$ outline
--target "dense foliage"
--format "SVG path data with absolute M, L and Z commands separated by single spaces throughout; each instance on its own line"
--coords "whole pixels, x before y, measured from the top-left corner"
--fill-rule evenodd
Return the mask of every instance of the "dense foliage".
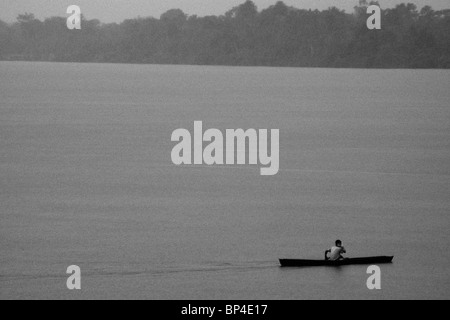
M 28 60 L 51 61 L 178 64 L 322 67 L 397 68 L 450 68 L 450 10 L 434 11 L 429 5 L 419 11 L 414 4 L 402 4 L 382 11 L 382 30 L 367 30 L 366 21 L 369 16 L 366 12 L 367 2 L 363 0 L 352 14 L 332 8 L 323 11 L 302 10 L 287 6 L 281 1 L 260 12 L 252 1 L 248 1 L 221 16 L 210 16 L 204 17 L 188 16 L 178 9 L 167 11 L 159 18 L 139 18 L 126 20 L 119 24 L 103 24 L 96 20 L 82 20 L 82 30 L 67 30 L 65 17 L 55 17 L 40 21 L 31 14 L 20 15 L 15 23 L 9 24 L 0 21 L 0 60 Z

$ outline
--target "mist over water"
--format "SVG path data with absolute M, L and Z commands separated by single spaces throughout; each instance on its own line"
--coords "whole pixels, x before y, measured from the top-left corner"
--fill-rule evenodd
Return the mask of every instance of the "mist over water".
M 360 70 L 84 64 L 16 63 L 0 62 L 0 298 L 139 298 L 162 299 L 352 299 L 450 298 L 449 254 L 450 200 L 450 71 L 419 70 Z M 178 128 L 193 130 L 194 121 L 203 121 L 204 128 L 280 129 L 280 172 L 275 176 L 260 176 L 258 166 L 207 167 L 203 166 L 173 166 L 171 159 L 171 133 Z M 382 290 L 374 293 L 366 288 L 367 267 L 284 269 L 278 268 L 278 258 L 323 259 L 323 252 L 338 238 L 342 239 L 350 257 L 381 255 L 395 255 L 394 264 L 382 266 Z M 74 263 L 82 269 L 82 290 L 74 293 L 66 289 L 66 268 Z

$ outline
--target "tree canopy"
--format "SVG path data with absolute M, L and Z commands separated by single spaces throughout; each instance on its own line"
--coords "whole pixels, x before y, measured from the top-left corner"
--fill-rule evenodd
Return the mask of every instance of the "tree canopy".
M 82 19 L 82 30 L 67 30 L 66 18 L 58 17 L 49 18 L 42 21 L 27 13 L 18 16 L 16 23 L 8 24 L 0 21 L 0 60 L 17 60 L 83 62 L 224 65 L 315 67 L 397 68 L 450 68 L 450 10 L 435 11 L 429 5 L 420 10 L 413 4 L 401 4 L 396 7 L 382 10 L 382 30 L 368 30 L 366 23 L 368 16 L 366 9 L 368 5 L 378 3 L 362 0 L 352 13 L 347 13 L 334 7 L 326 10 L 303 10 L 288 6 L 281 1 L 260 12 L 252 1 L 247 1 L 220 16 L 189 16 L 179 9 L 169 10 L 158 19 L 153 17 L 129 19 L 120 23 L 104 24 L 97 20 Z

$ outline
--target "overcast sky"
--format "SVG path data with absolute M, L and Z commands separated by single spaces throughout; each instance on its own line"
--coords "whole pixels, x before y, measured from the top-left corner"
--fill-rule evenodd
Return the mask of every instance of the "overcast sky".
M 67 16 L 65 12 L 69 5 L 76 5 L 80 6 L 84 15 L 89 19 L 95 18 L 105 22 L 120 22 L 125 19 L 140 16 L 144 17 L 149 16 L 158 17 L 164 12 L 173 8 L 179 8 L 189 15 L 196 14 L 200 16 L 209 15 L 219 15 L 224 13 L 233 7 L 241 3 L 245 2 L 245 0 L 0 0 L 0 19 L 4 21 L 10 22 L 14 21 L 18 14 L 26 12 L 34 13 L 37 18 L 41 19 L 52 16 Z M 283 0 L 286 4 L 305 9 L 313 8 L 324 9 L 331 6 L 335 6 L 351 12 L 353 7 L 358 4 L 358 0 Z M 450 0 L 378 0 L 383 7 L 391 7 L 403 2 L 411 2 L 417 4 L 420 8 L 426 5 L 430 5 L 436 9 L 450 8 Z M 260 10 L 274 4 L 278 0 L 253 0 L 257 5 Z

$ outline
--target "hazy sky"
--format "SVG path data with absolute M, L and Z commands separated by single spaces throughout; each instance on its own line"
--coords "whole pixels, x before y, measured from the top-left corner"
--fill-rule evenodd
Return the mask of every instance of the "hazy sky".
M 82 13 L 89 19 L 97 18 L 103 22 L 120 22 L 127 18 L 133 18 L 139 16 L 151 16 L 158 17 L 164 12 L 173 8 L 179 8 L 188 14 L 196 14 L 200 16 L 209 15 L 219 15 L 224 13 L 233 7 L 241 3 L 245 2 L 245 0 L 0 0 L 0 19 L 9 22 L 15 21 L 16 16 L 21 13 L 27 12 L 35 14 L 37 18 L 41 19 L 52 16 L 66 16 L 66 10 L 69 5 L 78 5 L 82 8 Z M 350 11 L 358 2 L 358 0 L 283 0 L 286 4 L 305 9 L 313 8 L 324 9 L 330 6 L 335 6 Z M 436 9 L 450 8 L 450 0 L 379 0 L 382 6 L 387 7 L 391 7 L 399 3 L 406 2 L 411 2 L 417 4 L 420 8 L 426 5 L 430 5 Z M 274 4 L 278 0 L 253 0 L 257 5 L 260 10 Z

